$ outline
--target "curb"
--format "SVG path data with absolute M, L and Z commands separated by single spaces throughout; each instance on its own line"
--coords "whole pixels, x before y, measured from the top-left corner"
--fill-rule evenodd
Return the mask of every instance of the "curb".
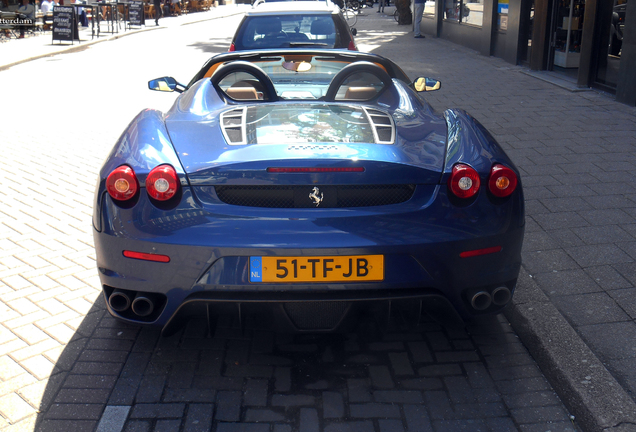
M 524 267 L 519 276 L 517 289 L 509 306 L 503 311 L 506 317 L 539 366 L 541 370 L 571 413 L 575 415 L 576 421 L 585 432 L 627 432 L 636 430 L 636 404 L 585 343 L 538 286 Z
M 61 54 L 77 52 L 87 48 L 92 45 L 103 42 L 114 40 L 138 33 L 155 30 L 164 29 L 167 27 L 158 26 L 153 27 L 147 27 L 136 30 L 130 30 L 124 33 L 111 35 L 100 39 L 87 41 L 83 42 L 79 45 L 71 45 L 65 48 L 55 51 L 49 53 L 41 54 L 30 57 L 4 65 L 0 65 L 0 72 L 8 69 L 14 66 L 42 58 L 55 56 Z M 182 26 L 199 23 L 241 14 L 244 12 L 242 10 L 225 15 L 217 16 L 179 24 L 179 26 Z

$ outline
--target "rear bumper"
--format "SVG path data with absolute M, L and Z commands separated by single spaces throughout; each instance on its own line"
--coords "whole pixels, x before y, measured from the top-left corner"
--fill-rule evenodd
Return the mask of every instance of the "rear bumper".
M 516 254 L 499 253 L 463 259 L 459 257 L 459 250 L 441 252 L 440 247 L 429 246 L 412 249 L 414 254 L 388 253 L 393 248 L 383 247 L 386 277 L 383 282 L 271 284 L 249 283 L 249 257 L 264 253 L 260 250 L 225 250 L 179 246 L 157 248 L 163 253 L 188 258 L 166 264 L 133 260 L 114 255 L 107 260 L 98 259 L 101 264 L 109 260 L 116 269 L 130 268 L 128 272 L 116 272 L 100 266 L 100 275 L 107 301 L 115 288 L 128 292 L 131 302 L 138 293 L 155 295 L 157 304 L 155 314 L 142 318 L 128 312 L 118 312 L 109 307 L 110 312 L 119 319 L 163 327 L 181 322 L 190 315 L 214 313 L 215 308 L 232 304 L 237 307 L 248 305 L 247 311 L 254 305 L 279 308 L 291 303 L 305 302 L 309 304 L 343 302 L 352 304 L 352 310 L 382 303 L 407 300 L 421 302 L 421 308 L 438 319 L 452 316 L 464 319 L 483 313 L 496 313 L 504 306 L 492 304 L 481 311 L 471 307 L 471 299 L 477 292 L 485 292 L 491 295 L 495 289 L 505 287 L 513 293 L 521 262 L 513 258 Z M 333 250 L 276 250 L 279 256 L 307 255 L 316 256 L 340 253 L 360 255 L 377 253 L 378 250 L 361 249 Z M 118 243 L 120 248 L 136 250 L 139 246 L 126 245 L 110 236 L 95 242 L 103 246 L 108 243 Z M 202 273 L 196 264 L 207 264 L 205 257 L 220 255 Z M 508 245 L 503 250 L 510 253 L 514 245 Z M 308 330 L 302 326 L 295 325 L 300 330 Z M 312 328 L 321 331 L 325 328 Z
M 522 196 L 507 201 L 495 209 L 485 196 L 466 207 L 454 208 L 441 193 L 425 206 L 404 212 L 392 211 L 389 207 L 351 211 L 341 209 L 316 212 L 312 209 L 254 210 L 225 205 L 217 208 L 236 212 L 223 214 L 195 206 L 162 213 L 141 198 L 133 209 L 120 209 L 105 196 L 101 221 L 102 231 L 94 231 L 98 270 L 107 300 L 116 289 L 130 297 L 130 303 L 141 294 L 156 302 L 153 312 L 141 318 L 128 310 L 116 311 L 107 303 L 111 314 L 123 320 L 167 328 L 193 314 L 209 315 L 211 309 L 227 306 L 242 309 L 257 306 L 285 312 L 287 319 L 299 303 L 307 303 L 306 315 L 324 308 L 351 310 L 399 301 L 412 301 L 440 317 L 453 315 L 466 319 L 477 314 L 498 312 L 503 306 L 494 304 L 479 310 L 471 306 L 471 297 L 480 292 L 491 294 L 497 287 L 505 287 L 513 293 L 521 262 L 521 248 L 524 230 Z M 374 255 L 384 255 L 385 275 L 382 282 L 338 283 L 299 283 L 287 284 L 251 283 L 249 277 L 249 258 L 264 256 L 315 256 Z M 121 253 L 125 250 L 170 256 L 170 263 L 158 263 L 127 258 Z M 501 252 L 467 258 L 460 258 L 460 252 L 493 247 L 501 246 Z M 328 326 L 311 330 L 323 331 L 337 328 Z M 181 203 L 189 203 L 187 190 Z M 292 327 L 302 330 L 297 322 Z
M 302 294 L 280 293 L 215 293 L 203 291 L 190 295 L 168 318 L 167 322 L 161 326 L 163 335 L 168 336 L 182 328 L 188 321 L 198 318 L 204 320 L 211 330 L 215 325 L 216 317 L 220 315 L 232 316 L 231 321 L 238 322 L 242 328 L 247 317 L 254 315 L 264 325 L 285 332 L 332 332 L 348 329 L 357 322 L 355 319 L 359 313 L 370 312 L 380 321 L 387 323 L 390 316 L 398 311 L 408 320 L 409 324 L 416 325 L 419 319 L 423 315 L 449 326 L 463 325 L 463 320 L 448 299 L 432 290 L 421 289 L 419 290 L 398 290 L 319 292 L 306 292 Z M 105 287 L 103 293 L 109 312 L 118 319 L 139 324 L 139 320 L 125 317 L 131 315 L 129 311 L 124 313 L 113 310 L 108 297 L 115 291 L 110 287 Z M 160 326 L 158 320 L 149 324 Z

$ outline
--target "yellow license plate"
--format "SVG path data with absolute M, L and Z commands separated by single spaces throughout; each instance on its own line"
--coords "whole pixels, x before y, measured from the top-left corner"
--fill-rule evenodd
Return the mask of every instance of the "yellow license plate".
M 384 280 L 384 255 L 362 255 L 360 256 L 330 256 L 274 257 L 266 256 L 250 257 L 250 282 L 276 283 L 313 282 L 345 282 L 380 281 Z

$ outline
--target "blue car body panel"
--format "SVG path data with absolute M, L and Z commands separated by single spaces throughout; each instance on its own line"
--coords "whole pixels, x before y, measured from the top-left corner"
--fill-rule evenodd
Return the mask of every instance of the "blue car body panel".
M 438 115 L 400 78 L 368 106 L 390 113 L 396 127 L 395 144 L 347 143 L 321 146 L 311 151 L 286 144 L 229 146 L 221 131 L 218 114 L 234 107 L 211 86 L 209 79 L 200 79 L 181 95 L 167 114 L 145 109 L 129 124 L 102 168 L 96 194 L 93 224 L 99 274 L 107 297 L 117 290 L 161 296 L 160 308 L 148 319 L 137 319 L 131 314 L 108 310 L 120 319 L 164 327 L 187 302 L 196 300 L 269 301 L 296 301 L 315 298 L 340 300 L 351 297 L 380 299 L 412 295 L 443 299 L 464 319 L 479 313 L 470 307 L 470 295 L 502 286 L 513 292 L 520 266 L 524 223 L 524 208 L 521 182 L 511 196 L 502 199 L 492 196 L 485 187 L 493 164 L 503 164 L 520 174 L 500 146 L 478 122 L 462 110 L 450 110 Z M 360 185 L 387 185 L 401 183 L 413 185 L 413 197 L 399 204 L 351 208 L 267 208 L 226 204 L 218 197 L 217 186 L 334 185 L 353 183 Z M 273 284 L 250 282 L 250 257 L 273 256 L 351 256 L 383 254 L 385 274 L 382 282 Z M 146 177 L 153 168 L 164 163 L 174 166 L 182 188 L 178 203 L 167 208 L 152 201 L 144 191 Z M 105 190 L 105 179 L 111 171 L 121 165 L 132 167 L 142 188 L 132 204 L 120 205 Z M 472 166 L 479 174 L 483 185 L 476 196 L 463 203 L 450 193 L 446 182 L 456 162 Z M 270 173 L 268 167 L 363 167 L 365 172 Z M 123 257 L 123 250 L 170 256 L 168 264 Z M 502 251 L 466 258 L 459 257 L 462 252 L 484 249 L 499 246 Z M 485 312 L 497 312 L 501 308 L 492 306 Z

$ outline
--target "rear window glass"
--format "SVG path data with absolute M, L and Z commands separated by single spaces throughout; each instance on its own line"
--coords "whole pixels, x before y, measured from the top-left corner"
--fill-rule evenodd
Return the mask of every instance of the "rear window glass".
M 321 14 L 298 14 L 294 15 L 283 15 L 278 17 L 270 16 L 257 16 L 245 18 L 242 29 L 235 43 L 237 49 L 243 50 L 267 48 L 275 48 L 317 46 L 321 48 L 339 48 L 341 44 L 335 23 L 331 15 Z

